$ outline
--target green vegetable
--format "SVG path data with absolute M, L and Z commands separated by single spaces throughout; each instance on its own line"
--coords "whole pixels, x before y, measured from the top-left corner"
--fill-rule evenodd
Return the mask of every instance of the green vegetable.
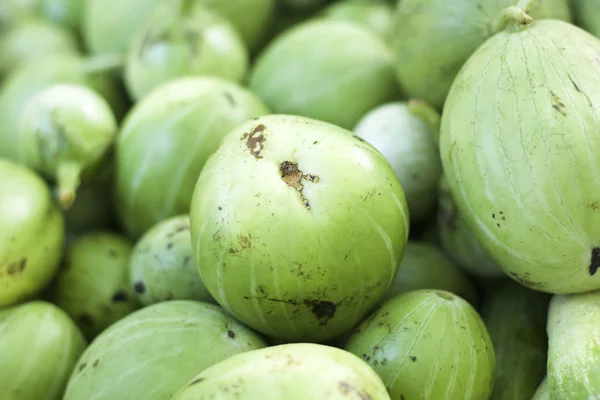
M 533 20 L 519 8 L 510 8 L 504 12 L 504 29 L 489 40 L 472 55 L 455 80 L 445 105 L 442 118 L 441 145 L 442 164 L 456 205 L 466 224 L 483 247 L 507 274 L 527 287 L 553 293 L 585 292 L 600 287 L 600 249 L 596 240 L 600 235 L 600 180 L 595 172 L 600 166 L 600 159 L 594 156 L 600 149 L 600 141 L 595 140 L 600 102 L 597 55 L 600 51 L 600 40 L 573 25 L 557 20 Z
M 437 108 L 441 109 L 452 83 L 460 69 L 472 53 L 489 38 L 494 35 L 496 27 L 501 19 L 502 10 L 509 6 L 521 5 L 536 18 L 553 18 L 571 21 L 568 0 L 460 0 L 456 1 L 438 0 L 403 0 L 398 2 L 392 25 L 392 43 L 396 72 L 401 85 L 409 97 L 424 99 Z
M 93 232 L 81 236 L 70 242 L 67 248 L 64 264 L 58 273 L 50 290 L 50 300 L 66 311 L 82 330 L 88 339 L 92 339 L 110 325 L 139 308 L 135 295 L 129 285 L 129 263 L 133 245 L 126 239 L 118 234 L 107 232 Z
M 50 189 L 42 179 L 29 168 L 5 159 L 0 158 L 0 218 L 0 307 L 19 303 L 36 295 L 49 283 L 56 271 L 63 253 L 64 236 L 64 220 L 59 208 L 52 196 Z
M 389 400 L 390 398 L 381 380 L 369 366 L 357 357 L 342 350 L 318 344 L 301 343 L 281 345 L 239 354 L 221 362 L 205 370 L 194 378 L 174 396 L 171 400 L 193 400 L 215 398 L 223 400 L 236 400 L 242 398 L 248 400 L 299 400 L 303 399 L 320 400 Z
M 264 342 L 258 336 L 226 314 L 218 306 L 192 301 L 168 301 L 144 308 L 116 322 L 95 339 L 82 355 L 73 371 L 63 400 L 129 400 L 133 399 L 156 400 L 170 399 L 172 395 L 197 374 L 214 364 L 239 353 L 264 347 Z
M 346 0 L 331 4 L 322 11 L 321 15 L 327 18 L 353 22 L 368 28 L 385 40 L 389 40 L 393 15 L 393 8 L 391 4 L 383 2 L 364 0 Z
M 454 201 L 446 177 L 442 174 L 439 181 L 438 188 L 437 227 L 441 248 L 454 260 L 458 266 L 479 277 L 490 278 L 500 277 L 505 275 L 498 265 L 482 247 L 480 242 L 476 238 L 467 226 Z
M 548 305 L 551 297 L 547 294 L 530 290 L 508 279 L 502 279 L 488 289 L 480 310 L 483 319 L 490 334 L 496 359 L 496 378 L 491 400 L 530 400 L 546 374 L 547 348 L 548 340 L 546 333 L 546 328 Z
M 49 55 L 20 67 L 7 77 L 0 91 L 0 143 L 0 157 L 7 157 L 13 159 L 17 159 L 18 126 L 24 106 L 32 96 L 54 84 L 61 83 L 81 84 L 94 90 L 108 101 L 118 120 L 125 113 L 126 103 L 117 81 L 107 69 L 109 59 L 87 58 L 71 54 L 58 54 L 56 55 Z
M 157 224 L 145 233 L 136 244 L 130 262 L 130 283 L 142 304 L 146 305 L 169 300 L 195 300 L 209 302 L 214 301 L 205 287 L 199 274 L 194 261 L 190 235 L 190 220 L 187 214 L 170 218 Z
M 600 3 L 596 0 L 571 0 L 571 4 L 575 23 L 592 34 L 596 36 L 600 37 Z
M 32 62 L 45 56 L 51 54 L 58 54 L 67 53 L 74 54 L 78 53 L 78 44 L 73 34 L 66 29 L 58 25 L 42 20 L 29 20 L 20 24 L 7 31 L 4 35 L 0 36 L 0 74 L 4 74 L 22 65 L 27 62 Z
M 548 347 L 547 380 L 549 397 L 553 399 L 585 400 L 598 398 L 600 394 L 600 381 L 597 373 L 600 367 L 599 357 L 600 349 L 598 338 L 600 323 L 597 316 L 600 312 L 600 291 L 595 291 L 579 294 L 554 296 L 550 303 L 547 328 L 549 342 Z
M 70 318 L 58 307 L 42 301 L 33 301 L 21 305 L 0 309 L 0 385 L 3 400 L 61 400 L 69 376 L 77 361 L 87 344 L 85 338 Z
M 191 230 L 194 253 L 204 283 L 213 297 L 240 321 L 270 336 L 291 341 L 324 341 L 338 336 L 359 322 L 387 291 L 399 265 L 408 234 L 408 217 L 403 191 L 390 165 L 376 149 L 346 130 L 323 122 L 297 116 L 271 115 L 245 122 L 230 132 L 203 169 L 194 191 L 191 208 Z
M 51 180 L 57 182 L 59 200 L 64 209 L 68 209 L 73 203 L 81 181 L 93 177 L 112 145 L 117 133 L 117 122 L 107 101 L 91 89 L 79 84 L 54 84 L 32 96 L 24 106 L 19 123 L 18 140 L 19 159 Z
M 545 377 L 542 382 L 538 387 L 534 395 L 531 399 L 532 400 L 548 400 L 550 399 L 548 391 L 548 387 L 547 380 Z
M 391 55 L 387 46 L 379 37 L 366 28 L 344 21 L 318 19 L 302 23 L 284 32 L 268 45 L 256 60 L 249 79 L 249 88 L 260 96 L 274 113 L 299 115 L 328 122 L 351 130 L 364 114 L 373 108 L 393 99 L 398 92 L 392 65 Z
M 359 326 L 346 346 L 346 350 L 360 357 L 372 366 L 382 379 L 392 399 L 424 399 L 439 400 L 488 399 L 492 391 L 494 380 L 495 361 L 494 352 L 488 331 L 476 310 L 463 299 L 447 291 L 419 290 L 399 295 L 386 303 Z
M 439 289 L 449 291 L 465 299 L 475 306 L 478 304 L 477 293 L 469 276 L 449 262 L 443 253 L 432 245 L 413 241 L 407 241 L 402 260 L 399 266 L 398 271 L 389 289 L 381 300 L 382 303 L 402 293 L 422 289 Z
M 216 150 L 221 140 L 232 128 L 249 119 L 269 113 L 262 102 L 248 90 L 235 83 L 216 78 L 181 78 L 160 86 L 148 96 L 136 104 L 124 122 L 117 140 L 116 153 L 116 188 L 117 210 L 124 230 L 132 237 L 137 238 L 156 223 L 173 216 L 188 213 L 195 184 L 207 158 Z
M 8 27 L 17 26 L 29 20 L 42 19 L 61 25 L 77 33 L 80 28 L 83 9 L 84 0 L 2 0 L 0 3 L 0 27 Z
M 408 205 L 411 224 L 424 220 L 435 212 L 437 184 L 442 171 L 440 157 L 435 138 L 439 133 L 439 114 L 424 103 L 416 101 L 389 103 L 376 108 L 365 115 L 359 122 L 354 129 L 355 134 L 373 145 L 385 156 L 392 166 L 404 190 Z M 434 122 L 430 124 L 428 119 L 423 118 L 424 112 L 433 116 Z
M 155 9 L 148 19 L 135 34 L 129 49 L 125 69 L 125 83 L 131 98 L 138 99 L 144 97 L 156 87 L 177 77 L 198 75 L 215 76 L 238 82 L 244 78 L 248 64 L 248 51 L 240 35 L 230 22 L 212 12 L 206 10 L 202 5 L 202 0 L 176 0 L 163 3 Z

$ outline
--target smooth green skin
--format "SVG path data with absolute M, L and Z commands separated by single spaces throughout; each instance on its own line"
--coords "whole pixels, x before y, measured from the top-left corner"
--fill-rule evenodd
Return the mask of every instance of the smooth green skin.
M 20 119 L 18 137 L 19 159 L 26 164 L 57 184 L 61 203 L 66 207 L 71 205 L 75 197 L 75 193 L 82 181 L 88 180 L 95 175 L 97 169 L 112 146 L 117 134 L 117 121 L 107 101 L 93 90 L 85 86 L 77 84 L 54 84 L 32 96 L 25 105 Z
M 194 262 L 190 233 L 190 222 L 189 215 L 182 215 L 173 217 L 159 223 L 146 232 L 136 244 L 132 254 L 129 269 L 130 285 L 137 294 L 138 298 L 143 305 L 150 305 L 158 302 L 170 300 L 195 300 L 207 302 L 215 302 L 204 285 Z
M 600 311 L 600 290 L 581 294 L 565 295 L 555 295 L 550 302 L 547 327 L 548 339 L 547 379 L 549 398 L 553 400 L 565 399 L 580 400 L 595 399 L 600 396 L 600 381 L 597 374 L 600 369 L 600 335 L 599 322 L 597 316 Z
M 501 277 L 505 275 L 498 265 L 482 247 L 481 243 L 477 240 L 471 231 L 467 226 L 454 201 L 445 175 L 442 174 L 438 183 L 437 216 L 436 227 L 440 245 L 445 252 L 455 261 L 457 265 L 470 273 L 479 277 L 488 278 Z
M 493 393 L 489 400 L 531 400 L 538 386 L 542 381 L 546 373 L 548 339 L 546 333 L 546 327 L 548 306 L 550 295 L 528 289 L 507 278 L 499 281 L 486 290 L 484 299 L 479 312 L 489 332 L 493 344 L 496 361 L 496 377 Z
M 478 297 L 473 283 L 468 275 L 452 264 L 440 250 L 432 245 L 411 240 L 407 242 L 402 260 L 399 266 L 398 271 L 390 287 L 380 302 L 382 303 L 402 293 L 422 289 L 438 289 L 450 291 L 468 301 L 475 307 L 478 303 Z
M 250 400 L 278 400 L 282 399 L 297 400 L 307 399 L 316 400 L 389 400 L 390 398 L 381 379 L 364 361 L 352 354 L 336 348 L 312 343 L 297 343 L 280 345 L 239 354 L 212 366 L 196 376 L 184 387 L 170 399 L 173 400 L 206 400 L 210 399 L 231 400 L 243 399 Z
M 366 114 L 353 129 L 354 133 L 371 144 L 381 152 L 391 164 L 404 190 L 407 201 L 411 223 L 415 223 L 423 220 L 435 213 L 437 184 L 442 171 L 439 150 L 434 139 L 434 134 L 424 120 L 412 111 L 407 102 L 393 102 L 377 107 Z
M 447 291 L 419 290 L 402 294 L 390 300 L 363 322 L 359 326 L 344 348 L 369 363 L 382 379 L 392 399 L 471 400 L 488 399 L 492 391 L 494 381 L 495 361 L 494 352 L 488 331 L 476 310 L 465 300 Z
M 441 152 L 443 167 L 453 196 L 466 224 L 488 253 L 508 275 L 528 287 L 552 293 L 569 293 L 589 291 L 600 287 L 600 275 L 590 268 L 593 249 L 597 246 L 600 235 L 600 181 L 595 171 L 600 165 L 600 160 L 595 156 L 600 150 L 600 141 L 595 140 L 600 99 L 597 55 L 600 51 L 600 40 L 576 27 L 562 21 L 540 20 L 517 32 L 504 31 L 494 36 L 472 56 L 456 79 L 446 103 L 442 119 Z
M 233 128 L 246 120 L 270 113 L 263 103 L 251 92 L 235 83 L 216 78 L 202 77 L 192 77 L 178 79 L 163 85 L 135 105 L 124 122 L 116 144 L 116 191 L 117 209 L 122 227 L 132 238 L 137 238 L 157 223 L 172 216 L 188 213 L 195 184 L 208 157 L 217 149 L 222 138 Z
M 139 306 L 136 296 L 129 284 L 129 266 L 133 245 L 129 240 L 119 234 L 108 232 L 93 232 L 80 236 L 68 244 L 64 263 L 58 273 L 49 292 L 49 299 L 66 311 L 82 330 L 87 338 L 91 340 L 110 325 L 136 310 Z
M 387 41 L 391 35 L 391 28 L 393 17 L 393 9 L 392 5 L 388 3 L 366 0 L 346 0 L 340 2 L 334 3 L 324 9 L 321 14 L 323 17 L 356 23 L 371 30 Z
M 69 381 L 64 400 L 128 400 L 132 399 L 159 400 L 168 399 L 198 373 L 214 364 L 241 352 L 262 348 L 266 345 L 260 337 L 225 313 L 218 306 L 194 301 L 167 301 L 144 308 L 115 323 L 94 340 L 81 357 Z
M 94 90 L 108 101 L 117 119 L 121 118 L 125 111 L 126 105 L 123 95 L 116 79 L 105 71 L 95 70 L 94 61 L 77 55 L 64 54 L 60 55 L 49 55 L 27 64 L 17 69 L 11 74 L 7 76 L 0 91 L 0 144 L 0 157 L 18 159 L 18 134 L 18 126 L 21 114 L 28 100 L 40 91 L 56 83 L 63 83 L 82 84 Z
M 78 44 L 74 35 L 68 30 L 58 25 L 42 20 L 35 20 L 31 21 L 25 21 L 7 31 L 4 35 L 0 36 L 0 74 L 4 74 L 22 65 L 27 62 L 31 62 L 49 54 L 59 54 L 64 53 L 75 54 L 79 52 Z
M 382 39 L 368 29 L 349 22 L 323 19 L 318 19 L 305 22 L 291 28 L 282 33 L 269 44 L 258 57 L 249 78 L 249 86 L 252 91 L 258 94 L 274 113 L 298 115 L 328 122 L 350 130 L 370 110 L 393 99 L 398 92 L 390 51 Z
M 600 38 L 600 4 L 595 0 L 570 0 L 574 19 L 576 24 L 594 35 Z
M 55 201 L 47 184 L 29 168 L 5 159 L 0 158 L 0 228 L 0 307 L 19 303 L 36 295 L 46 286 L 55 274 L 62 256 L 65 237 L 63 216 Z
M 531 400 L 550 400 L 550 396 L 548 391 L 548 387 L 547 380 L 545 377 L 538 387 Z
M 34 19 L 43 19 L 63 26 L 69 29 L 74 33 L 78 33 L 81 23 L 82 14 L 85 0 L 3 0 L 0 3 L 0 27 L 7 27 L 19 25 L 26 21 Z
M 403 191 L 390 165 L 376 149 L 344 129 L 323 122 L 295 116 L 272 115 L 245 122 L 231 132 L 203 169 L 195 189 L 190 211 L 192 243 L 197 264 L 204 283 L 213 297 L 239 320 L 251 327 L 270 336 L 291 341 L 325 341 L 341 334 L 357 324 L 386 292 L 397 270 L 408 235 L 408 215 Z M 282 179 L 281 165 L 287 161 L 295 163 L 304 176 L 299 180 L 288 175 L 289 183 L 303 185 L 301 192 Z M 306 174 L 318 177 L 312 183 Z
M 62 309 L 43 301 L 33 301 L 17 306 L 0 309 L 0 355 L 0 384 L 3 400 L 61 400 L 68 378 L 78 359 L 87 345 L 86 339 L 76 325 Z
M 191 76 L 216 76 L 239 83 L 245 77 L 249 61 L 248 51 L 240 35 L 230 22 L 202 6 L 202 0 L 179 0 L 174 3 L 169 1 L 157 7 L 149 19 L 135 34 L 129 49 L 125 66 L 125 84 L 131 97 L 138 100 L 145 96 L 157 87 L 178 77 Z
M 502 12 L 506 7 L 521 4 L 529 11 L 534 18 L 554 18 L 571 21 L 568 0 L 458 0 L 450 2 L 446 0 L 401 0 L 396 8 L 392 25 L 392 44 L 395 70 L 401 86 L 409 97 L 424 99 L 437 108 L 441 109 L 451 86 L 457 74 L 470 55 L 490 37 L 494 34 L 495 29 Z

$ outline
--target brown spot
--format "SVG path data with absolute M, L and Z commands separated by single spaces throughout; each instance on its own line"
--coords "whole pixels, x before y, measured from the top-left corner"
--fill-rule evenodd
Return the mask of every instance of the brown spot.
M 591 254 L 591 259 L 590 261 L 589 272 L 592 277 L 596 272 L 600 266 L 600 247 L 596 247 L 592 249 Z
M 238 235 L 238 241 L 242 249 L 248 249 L 252 247 L 252 236 L 249 232 L 247 236 L 243 235 Z
M 302 202 L 308 210 L 310 210 L 310 206 L 307 199 L 303 196 L 302 191 L 304 187 L 302 183 L 302 179 L 315 183 L 319 183 L 319 177 L 315 175 L 307 174 L 306 175 L 298 168 L 298 164 L 289 161 L 285 161 L 280 164 L 280 171 L 282 180 L 288 185 L 292 187 L 297 190 L 300 194 L 300 198 Z
M 81 372 L 87 365 L 88 364 L 85 363 L 81 364 L 78 368 L 78 372 Z
M 229 338 L 233 339 L 236 336 L 234 331 L 230 330 L 228 330 L 227 333 Z
M 27 258 L 21 258 L 20 260 L 9 264 L 8 263 L 7 272 L 10 275 L 14 275 L 18 273 L 20 273 L 26 268 L 27 262 Z
M 575 83 L 571 76 L 567 76 L 569 77 L 569 79 L 576 90 L 578 92 L 582 92 L 578 85 Z
M 257 159 L 263 158 L 260 151 L 264 150 L 264 143 L 266 139 L 262 133 L 266 129 L 266 125 L 260 124 L 253 128 L 253 129 L 250 133 L 246 133 L 242 136 L 242 140 L 246 140 L 246 146 L 249 150 L 252 155 Z
M 144 283 L 140 281 L 136 281 L 134 285 L 134 289 L 136 293 L 141 294 L 145 293 L 146 289 Z
M 596 201 L 589 204 L 589 208 L 593 210 L 594 211 L 599 211 L 600 209 L 600 202 Z
M 189 386 L 199 383 L 205 380 L 205 378 L 198 378 L 194 380 L 190 383 L 190 385 Z
M 321 325 L 325 325 L 330 319 L 334 317 L 336 310 L 336 306 L 334 303 L 327 301 L 317 301 L 319 302 L 311 301 L 305 301 L 305 304 L 308 303 L 307 305 L 312 305 L 312 312 L 319 320 Z
M 451 295 L 447 293 L 441 292 L 438 291 L 437 293 L 436 291 L 436 295 L 441 298 L 448 301 L 453 301 L 454 299 Z
M 121 302 L 126 301 L 128 300 L 128 296 L 127 292 L 123 290 L 119 290 L 114 294 L 112 298 L 112 302 Z
M 372 397 L 366 392 L 357 388 L 353 385 L 350 383 L 346 381 L 340 381 L 338 387 L 340 393 L 344 396 L 346 396 L 352 394 L 356 394 L 362 400 L 372 400 Z
M 551 107 L 562 115 L 565 116 L 567 115 L 564 109 L 565 109 L 565 105 L 555 93 L 551 91 L 552 99 L 553 103 Z
M 88 314 L 87 313 L 83 313 L 78 316 L 79 323 L 80 321 L 81 325 L 83 325 L 87 327 L 93 327 L 94 325 L 94 321 L 92 317 Z
M 96 366 L 97 368 L 97 364 L 98 365 L 100 360 L 98 359 L 96 359 L 93 364 L 94 369 Z
M 417 357 L 413 356 L 411 356 L 409 357 L 412 362 L 416 362 L 417 361 Z

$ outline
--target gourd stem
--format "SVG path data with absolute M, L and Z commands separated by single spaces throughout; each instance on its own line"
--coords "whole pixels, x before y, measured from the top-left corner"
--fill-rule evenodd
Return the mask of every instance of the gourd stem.
M 511 6 L 505 9 L 504 9 L 499 19 L 496 24 L 495 31 L 497 33 L 504 30 L 517 31 L 526 28 L 534 19 L 526 13 L 523 8 L 516 6 Z
M 441 122 L 441 117 L 437 110 L 432 107 L 423 100 L 419 99 L 410 99 L 408 102 L 408 110 L 413 114 L 420 118 L 426 123 L 435 142 L 439 147 L 439 138 Z
M 64 210 L 70 209 L 75 200 L 75 194 L 80 185 L 81 166 L 79 163 L 67 161 L 68 162 L 63 162 L 58 166 L 57 175 L 58 196 L 59 202 Z
M 88 74 L 93 74 L 103 72 L 109 72 L 123 68 L 125 63 L 125 55 L 121 53 L 112 53 L 109 54 L 93 56 L 85 60 L 84 67 L 84 71 Z

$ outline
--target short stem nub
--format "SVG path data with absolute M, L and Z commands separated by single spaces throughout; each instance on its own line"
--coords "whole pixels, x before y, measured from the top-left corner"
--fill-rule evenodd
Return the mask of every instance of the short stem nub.
M 420 118 L 426 123 L 435 142 L 435 143 L 439 145 L 439 138 L 441 121 L 441 117 L 437 110 L 436 110 L 423 100 L 419 99 L 410 99 L 408 102 L 408 110 L 413 114 Z
M 58 167 L 57 175 L 58 193 L 59 201 L 64 210 L 70 209 L 75 200 L 75 194 L 80 184 L 81 166 L 79 163 L 71 162 L 63 162 Z
M 504 9 L 496 25 L 495 31 L 496 33 L 504 30 L 508 30 L 515 31 L 520 30 L 529 25 L 534 19 L 529 15 L 521 8 L 517 6 L 511 6 L 505 9 Z

